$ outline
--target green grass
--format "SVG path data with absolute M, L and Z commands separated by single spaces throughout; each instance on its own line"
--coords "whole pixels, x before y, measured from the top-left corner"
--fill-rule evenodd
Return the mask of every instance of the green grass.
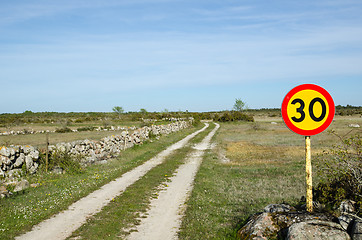
M 195 185 L 191 197 L 187 203 L 188 205 L 179 235 L 179 239 L 236 239 L 238 230 L 252 214 L 263 210 L 266 205 L 273 203 L 287 203 L 296 205 L 305 193 L 305 174 L 304 137 L 293 133 L 286 128 L 284 124 L 272 125 L 268 121 L 258 122 L 259 128 L 255 129 L 253 123 L 228 123 L 222 124 L 214 139 L 217 144 L 216 148 L 210 150 L 206 153 L 202 164 L 195 180 Z M 312 137 L 312 163 L 316 154 L 338 142 L 336 137 L 326 132 Z M 348 122 L 344 119 L 332 124 L 331 129 L 335 129 L 343 135 L 349 131 Z M 318 176 L 314 176 L 314 184 L 318 184 Z
M 40 183 L 38 187 L 28 189 L 21 193 L 15 194 L 9 198 L 0 199 L 0 239 L 12 239 L 16 236 L 31 229 L 32 226 L 67 208 L 72 203 L 87 195 L 101 186 L 109 182 L 151 158 L 168 146 L 196 130 L 195 128 L 190 128 L 177 133 L 173 133 L 167 136 L 162 136 L 159 141 L 151 142 L 147 142 L 140 146 L 136 146 L 123 152 L 119 158 L 111 160 L 108 164 L 100 165 L 92 165 L 80 174 L 67 174 L 63 175 L 45 174 L 39 174 L 27 177 L 30 183 Z
M 193 150 L 192 145 L 201 141 L 211 130 L 209 126 L 209 128 L 195 137 L 183 148 L 175 151 L 172 155 L 167 157 L 165 161 L 152 169 L 144 176 L 129 187 L 118 197 L 112 200 L 102 211 L 91 218 L 81 228 L 74 232 L 71 238 L 82 239 L 122 239 L 128 235 L 130 231 L 134 230 L 135 226 L 139 224 L 141 216 L 148 210 L 151 199 L 158 196 L 158 192 L 165 186 L 167 186 L 167 182 L 174 173 L 177 168 L 184 162 L 186 156 Z
M 213 140 L 218 145 L 213 149 L 207 151 L 195 180 L 195 185 L 191 195 L 179 235 L 180 239 L 236 239 L 237 231 L 251 214 L 261 211 L 267 204 L 285 202 L 295 205 L 305 193 L 305 182 L 304 137 L 291 132 L 282 122 L 272 118 L 279 123 L 273 126 L 268 118 L 257 122 L 258 126 L 253 123 L 226 123 L 221 125 Z M 188 134 L 196 129 L 188 129 L 161 139 L 153 143 L 148 143 L 125 151 L 121 157 L 106 165 L 91 166 L 86 172 L 78 175 L 70 175 L 62 176 L 46 175 L 31 179 L 32 182 L 39 182 L 43 184 L 38 188 L 28 190 L 23 194 L 0 200 L 0 239 L 10 239 L 22 232 L 29 230 L 31 226 L 59 211 L 78 199 L 155 155 L 167 146 Z M 89 223 L 81 228 L 74 236 L 81 236 L 85 239 L 99 238 L 114 239 L 123 238 L 127 233 L 121 230 L 138 224 L 137 217 L 147 210 L 150 199 L 155 196 L 158 190 L 182 161 L 189 148 L 185 148 L 176 153 L 163 164 L 153 169 L 108 206 L 100 213 L 90 219 Z M 312 136 L 312 165 L 316 154 L 339 142 L 337 138 L 326 131 L 316 136 Z M 337 117 L 329 128 L 342 135 L 351 131 L 347 124 L 354 123 L 362 124 L 362 118 Z M 208 133 L 204 132 L 194 138 L 193 142 L 199 142 Z M 313 175 L 313 185 L 317 184 L 319 176 Z

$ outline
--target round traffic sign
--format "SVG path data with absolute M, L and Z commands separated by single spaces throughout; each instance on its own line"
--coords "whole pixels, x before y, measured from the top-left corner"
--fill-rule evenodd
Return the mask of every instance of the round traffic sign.
M 298 134 L 306 136 L 315 135 L 325 130 L 330 125 L 333 120 L 335 112 L 335 107 L 333 99 L 327 91 L 321 87 L 313 84 L 303 84 L 292 89 L 285 97 L 282 103 L 282 117 L 288 128 Z

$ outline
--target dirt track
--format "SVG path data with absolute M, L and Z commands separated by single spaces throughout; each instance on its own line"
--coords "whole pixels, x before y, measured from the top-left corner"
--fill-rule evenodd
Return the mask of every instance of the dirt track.
M 114 198 L 121 194 L 127 187 L 131 185 L 147 173 L 152 168 L 162 163 L 164 159 L 174 151 L 183 147 L 187 144 L 188 141 L 207 128 L 209 124 L 205 124 L 205 127 L 189 135 L 183 139 L 169 147 L 150 160 L 123 175 L 119 178 L 105 185 L 87 196 L 72 204 L 68 209 L 37 225 L 36 224 L 30 232 L 15 238 L 21 240 L 50 240 L 48 239 L 56 240 L 65 239 L 71 235 L 72 233 L 86 222 L 87 218 L 97 213 Z
M 192 190 L 194 178 L 202 161 L 202 158 L 205 150 L 209 148 L 211 139 L 219 127 L 216 123 L 216 127 L 205 137 L 201 143 L 197 144 L 194 148 L 195 149 L 188 157 L 185 163 L 179 167 L 176 174 L 171 178 L 171 182 L 168 185 L 167 189 L 163 190 L 159 193 L 159 197 L 151 202 L 151 207 L 147 214 L 148 218 L 143 218 L 140 225 L 136 228 L 137 232 L 133 232 L 127 239 L 134 240 L 139 240 L 143 239 L 154 240 L 163 240 L 177 239 L 177 232 L 181 223 L 181 219 L 185 209 L 184 205 Z

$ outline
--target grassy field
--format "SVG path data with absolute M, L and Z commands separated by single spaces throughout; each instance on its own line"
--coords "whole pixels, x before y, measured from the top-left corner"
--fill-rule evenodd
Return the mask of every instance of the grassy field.
M 188 207 L 179 237 L 183 239 L 236 239 L 236 232 L 245 222 L 251 214 L 261 211 L 267 205 L 273 203 L 282 203 L 297 204 L 302 196 L 305 195 L 305 178 L 304 137 L 295 134 L 285 127 L 280 118 L 264 118 L 256 119 L 256 123 L 223 123 L 214 140 L 217 144 L 215 148 L 209 151 L 206 155 L 196 178 L 195 185 L 192 195 L 188 202 Z M 338 142 L 338 137 L 325 132 L 312 137 L 312 161 L 316 154 Z M 333 129 L 341 135 L 348 133 L 351 129 L 347 126 L 351 123 L 362 124 L 362 119 L 358 117 L 337 117 L 328 130 Z M 319 176 L 314 175 L 314 183 L 317 184 Z M 270 124 L 273 120 L 276 124 Z
M 194 189 L 188 202 L 186 213 L 179 236 L 180 239 L 235 239 L 237 231 L 250 215 L 263 209 L 267 204 L 284 202 L 296 205 L 305 193 L 305 181 L 304 138 L 288 130 L 278 116 L 266 117 L 255 117 L 255 123 L 236 122 L 222 123 L 213 140 L 214 148 L 206 151 L 204 160 L 196 177 Z M 88 168 L 80 174 L 55 175 L 51 174 L 37 175 L 29 177 L 30 183 L 39 183 L 38 188 L 32 188 L 6 199 L 0 199 L 0 239 L 10 239 L 28 230 L 35 224 L 66 208 L 70 203 L 75 201 L 147 160 L 168 146 L 196 129 L 192 128 L 170 135 L 152 143 L 147 143 L 127 150 L 119 157 L 104 165 L 95 165 Z M 119 197 L 75 233 L 73 237 L 82 236 L 74 239 L 90 239 L 95 236 L 107 239 L 122 239 L 131 226 L 138 223 L 137 217 L 148 208 L 150 199 L 157 196 L 158 188 L 167 183 L 167 179 L 182 162 L 184 156 L 191 150 L 189 146 L 176 152 L 161 165 L 155 168 Z M 358 116 L 337 116 L 328 130 L 316 136 L 312 136 L 312 163 L 317 154 L 337 143 L 339 139 L 327 131 L 333 130 L 340 135 L 346 134 L 352 130 L 360 135 L 361 130 L 348 127 L 351 123 L 362 125 L 362 118 Z M 209 130 L 197 136 L 191 143 L 197 143 L 211 130 L 210 126 Z M 79 139 L 90 138 L 93 136 L 73 135 Z M 314 175 L 314 185 L 323 176 Z M 69 136 L 64 135 L 60 138 L 72 139 L 71 132 Z M 95 132 L 83 133 L 94 135 Z

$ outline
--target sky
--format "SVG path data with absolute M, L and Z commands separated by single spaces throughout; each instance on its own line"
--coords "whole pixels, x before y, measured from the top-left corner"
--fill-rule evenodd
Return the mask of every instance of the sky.
M 281 0 L 77 0 L 24 0 L 10 1 L 0 0 L 0 106 L 0 113 L 20 113 L 25 111 L 42 112 L 48 111 L 65 112 L 111 112 L 114 106 L 121 106 L 126 111 L 138 111 L 143 108 L 149 111 L 196 111 L 201 112 L 231 110 L 237 98 L 243 100 L 251 108 L 280 108 L 283 98 L 295 86 L 306 83 L 316 84 L 326 89 L 332 96 L 336 105 L 362 106 L 362 0 L 307 0 L 303 1 Z

